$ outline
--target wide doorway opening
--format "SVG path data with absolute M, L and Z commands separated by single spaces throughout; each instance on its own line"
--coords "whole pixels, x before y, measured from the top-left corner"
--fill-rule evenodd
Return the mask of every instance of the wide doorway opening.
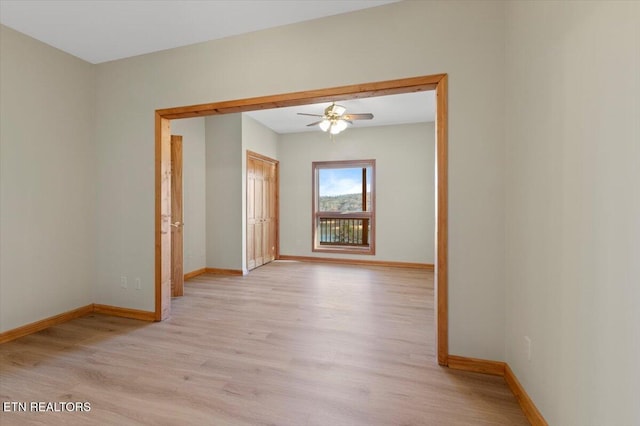
M 271 108 L 277 108 L 317 103 L 432 90 L 436 92 L 436 105 L 435 128 L 436 132 L 435 155 L 436 206 L 435 231 L 436 245 L 434 267 L 435 272 L 434 281 L 437 361 L 440 365 L 447 365 L 448 352 L 447 249 L 447 74 L 434 75 L 300 92 L 157 110 L 155 115 L 156 127 L 155 158 L 156 169 L 155 236 L 155 314 L 158 321 L 169 317 L 171 306 L 171 121 L 175 119 L 243 112 Z

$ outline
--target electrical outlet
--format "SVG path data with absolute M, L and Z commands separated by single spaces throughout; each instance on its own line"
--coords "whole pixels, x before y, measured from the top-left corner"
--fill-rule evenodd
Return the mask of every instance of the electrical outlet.
M 127 278 L 126 276 L 121 276 L 121 287 L 125 289 L 128 287 Z
M 527 336 L 524 337 L 525 341 L 525 347 L 527 355 L 527 360 L 530 361 L 531 361 L 532 355 L 532 344 L 531 339 Z
M 137 277 L 135 280 L 135 289 L 137 290 L 141 290 L 141 278 Z

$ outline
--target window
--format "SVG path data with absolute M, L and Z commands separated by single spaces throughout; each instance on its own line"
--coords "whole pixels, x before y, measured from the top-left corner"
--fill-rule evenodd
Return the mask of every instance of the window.
M 313 251 L 318 251 L 344 253 L 375 254 L 374 244 L 375 226 L 374 214 L 375 210 L 375 160 L 313 162 Z

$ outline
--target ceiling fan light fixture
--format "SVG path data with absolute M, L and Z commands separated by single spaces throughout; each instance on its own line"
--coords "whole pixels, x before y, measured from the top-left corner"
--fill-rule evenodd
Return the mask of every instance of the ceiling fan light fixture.
M 318 125 L 322 131 L 326 132 L 331 127 L 331 123 L 329 120 L 325 119 L 318 124 Z
M 338 134 L 347 128 L 347 123 L 343 120 L 337 119 L 339 120 L 333 120 L 330 128 L 330 132 L 333 136 L 334 135 Z

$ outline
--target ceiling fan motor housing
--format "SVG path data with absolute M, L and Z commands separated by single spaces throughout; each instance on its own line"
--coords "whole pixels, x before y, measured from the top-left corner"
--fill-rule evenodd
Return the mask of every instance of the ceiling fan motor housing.
M 325 109 L 325 116 L 330 119 L 333 118 L 338 118 L 343 115 L 346 110 L 347 109 L 343 106 L 332 103 L 330 106 Z

